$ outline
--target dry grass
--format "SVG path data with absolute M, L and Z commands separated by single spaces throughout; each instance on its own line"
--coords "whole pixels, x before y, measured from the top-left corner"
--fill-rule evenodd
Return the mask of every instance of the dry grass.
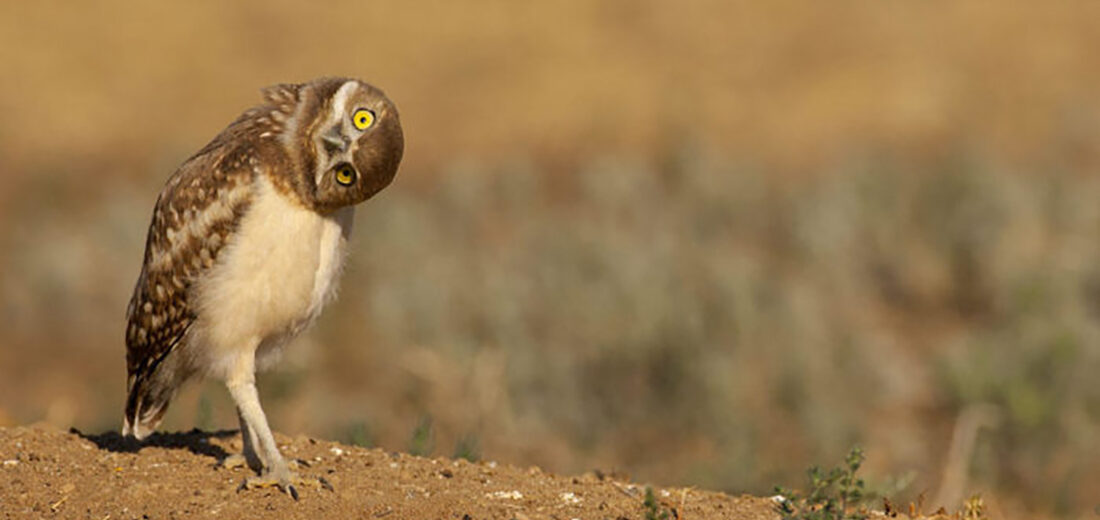
M 661 167 L 609 157 L 586 165 L 566 182 L 529 164 L 465 167 L 444 173 L 436 185 L 420 192 L 397 185 L 363 210 L 342 297 L 281 370 L 261 382 L 278 428 L 406 449 L 416 426 L 431 417 L 431 438 L 417 448 L 449 455 L 470 439 L 496 458 L 537 463 L 562 472 L 616 466 L 643 478 L 761 492 L 793 479 L 806 464 L 841 453 L 856 441 L 868 447 L 871 477 L 916 470 L 911 493 L 935 489 L 956 418 L 974 406 L 991 406 L 998 420 L 971 438 L 959 497 L 984 489 L 1018 492 L 1032 508 L 1074 511 L 1096 492 L 1100 469 L 1094 463 L 1100 394 L 1092 376 L 1100 368 L 1099 325 L 1100 183 L 1074 176 L 1002 176 L 971 166 L 947 166 L 935 174 L 873 164 L 786 187 L 702 153 L 689 153 Z M 49 216 L 13 243 L 5 278 L 9 345 L 2 366 L 27 368 L 9 371 L 5 393 L 32 387 L 41 392 L 10 403 L 10 412 L 30 420 L 44 409 L 57 421 L 113 428 L 122 396 L 121 348 L 115 343 L 133 262 L 125 247 L 102 247 L 111 241 L 139 243 L 141 228 L 142 197 L 108 200 L 80 221 Z M 169 427 L 232 425 L 231 408 L 215 384 L 188 391 L 169 415 Z

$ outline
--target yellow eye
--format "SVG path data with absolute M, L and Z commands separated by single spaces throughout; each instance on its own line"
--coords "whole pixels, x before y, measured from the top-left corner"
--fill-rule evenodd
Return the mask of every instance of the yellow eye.
M 364 130 L 370 127 L 373 123 L 375 119 L 375 114 L 371 111 L 367 109 L 358 109 L 353 116 L 353 123 L 356 128 L 360 130 Z
M 347 164 L 342 164 L 335 169 L 335 179 L 338 184 L 345 186 L 349 186 L 355 182 L 356 178 L 356 172 L 354 168 Z

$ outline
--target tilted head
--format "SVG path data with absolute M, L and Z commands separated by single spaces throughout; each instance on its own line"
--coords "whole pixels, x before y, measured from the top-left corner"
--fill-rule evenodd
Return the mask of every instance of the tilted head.
M 397 109 L 381 90 L 359 80 L 343 78 L 322 78 L 309 83 L 297 85 L 277 85 L 264 90 L 274 120 L 281 119 L 280 140 L 297 173 L 297 178 L 287 179 L 289 188 L 305 203 L 320 211 L 326 212 L 365 201 L 388 185 L 395 175 L 403 153 L 403 135 Z

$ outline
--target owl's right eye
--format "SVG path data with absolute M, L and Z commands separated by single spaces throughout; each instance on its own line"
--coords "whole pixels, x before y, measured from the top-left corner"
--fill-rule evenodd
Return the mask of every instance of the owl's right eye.
M 350 186 L 355 182 L 357 173 L 351 165 L 345 163 L 338 166 L 335 170 L 335 179 L 338 184 L 345 186 Z

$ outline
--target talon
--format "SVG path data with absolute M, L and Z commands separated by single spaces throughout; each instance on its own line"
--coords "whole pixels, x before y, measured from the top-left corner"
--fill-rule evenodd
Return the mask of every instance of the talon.
M 262 475 L 246 477 L 236 491 L 268 487 L 276 487 L 281 491 L 288 494 L 297 502 L 300 498 L 300 494 L 297 488 L 300 485 L 316 489 L 320 488 L 334 491 L 334 487 L 325 479 L 321 477 L 303 477 L 291 472 L 269 472 Z

